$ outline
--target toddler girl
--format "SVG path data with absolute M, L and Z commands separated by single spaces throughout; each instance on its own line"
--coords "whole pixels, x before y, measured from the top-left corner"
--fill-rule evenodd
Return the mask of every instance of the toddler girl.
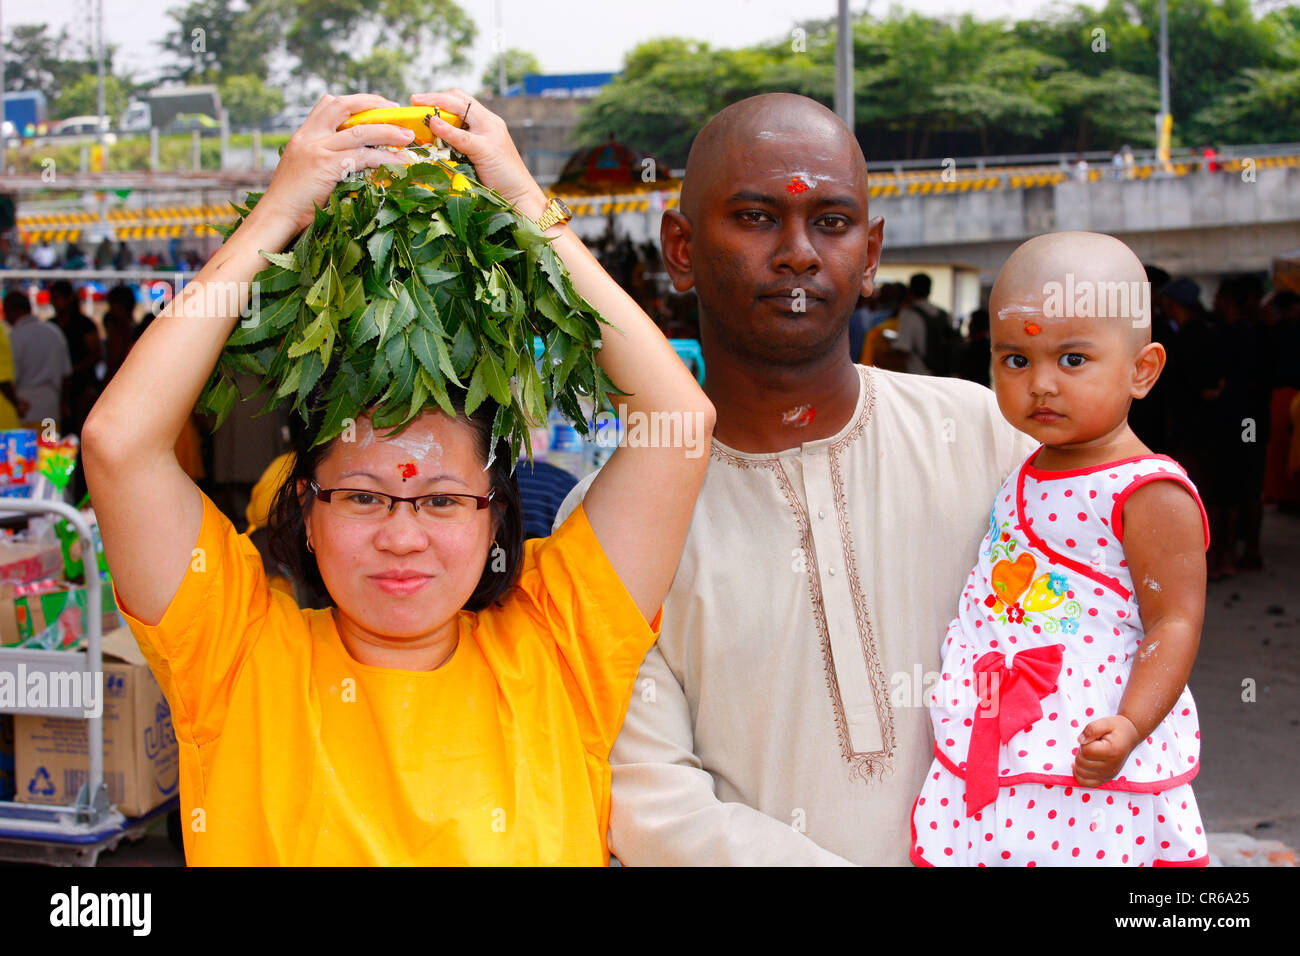
M 1149 392 L 1165 364 L 1164 348 L 1150 341 L 1150 295 L 1142 264 L 1124 244 L 1108 236 L 1075 232 L 1041 236 L 1020 246 L 1003 267 L 990 297 L 994 388 L 1004 417 L 1043 444 L 1005 481 L 992 507 L 989 530 L 947 633 L 941 677 L 930 699 L 936 758 L 913 808 L 911 860 L 918 865 L 1204 865 L 1208 860 L 1206 838 L 1190 783 L 1199 768 L 1199 733 L 1195 706 L 1186 685 L 1198 645 L 1204 607 L 1208 522 L 1196 488 L 1175 460 L 1151 453 L 1127 426 L 1129 404 Z

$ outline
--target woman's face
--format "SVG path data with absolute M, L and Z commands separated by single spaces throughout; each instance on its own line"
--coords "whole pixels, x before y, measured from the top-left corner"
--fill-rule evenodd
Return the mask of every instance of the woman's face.
M 313 499 L 311 489 L 303 486 L 311 508 L 305 526 L 323 581 L 346 623 L 387 639 L 420 639 L 448 625 L 471 596 L 481 578 L 494 532 L 493 509 L 471 510 L 461 520 L 448 521 L 427 505 L 416 515 L 410 503 L 398 503 L 390 514 L 380 509 L 378 518 L 345 517 L 334 504 Z M 477 451 L 472 428 L 437 411 L 425 412 L 401 433 L 390 437 L 375 433 L 367 417 L 357 420 L 355 441 L 336 440 L 317 466 L 315 478 L 321 489 L 346 488 L 409 497 L 446 493 L 489 494 L 490 478 Z

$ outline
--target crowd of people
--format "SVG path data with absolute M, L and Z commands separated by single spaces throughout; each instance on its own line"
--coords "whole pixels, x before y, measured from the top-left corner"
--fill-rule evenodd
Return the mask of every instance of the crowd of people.
M 134 249 L 128 242 L 119 240 L 116 244 L 108 237 L 103 238 L 90 249 L 75 241 L 58 245 L 51 243 L 40 237 L 25 246 L 15 243 L 9 244 L 0 264 L 0 269 L 79 270 L 90 269 L 123 271 L 136 269 L 158 271 L 176 271 L 191 272 L 201 268 L 204 258 L 197 249 L 184 246 L 179 238 L 170 240 L 165 249 Z
M 122 283 L 109 289 L 105 297 L 105 310 L 98 323 L 85 313 L 78 290 L 70 280 L 57 279 L 46 289 L 52 314 L 48 322 L 37 316 L 31 296 L 25 288 L 8 288 L 3 297 L 4 326 L 0 328 L 0 428 L 28 428 L 47 433 L 51 427 L 61 435 L 79 435 L 88 414 L 104 388 L 122 366 L 128 352 L 153 318 L 152 310 L 140 310 L 135 288 Z M 177 446 L 191 474 L 203 475 L 196 432 L 190 427 Z M 78 500 L 87 490 L 80 468 L 74 473 L 73 492 Z

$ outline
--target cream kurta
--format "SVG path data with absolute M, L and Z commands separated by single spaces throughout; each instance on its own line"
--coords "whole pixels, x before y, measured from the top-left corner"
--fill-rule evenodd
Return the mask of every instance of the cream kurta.
M 642 665 L 627 717 L 613 752 L 612 852 L 626 864 L 907 864 L 910 841 L 910 811 L 932 757 L 927 675 L 939 669 L 940 645 L 985 532 L 994 495 L 1009 472 L 1037 446 L 1002 419 L 991 390 L 965 381 L 860 368 L 864 385 L 851 420 L 835 436 L 776 453 L 746 455 L 716 442 L 674 583 L 664 604 L 661 637 Z M 572 491 L 556 519 L 561 523 L 590 484 L 589 478 Z

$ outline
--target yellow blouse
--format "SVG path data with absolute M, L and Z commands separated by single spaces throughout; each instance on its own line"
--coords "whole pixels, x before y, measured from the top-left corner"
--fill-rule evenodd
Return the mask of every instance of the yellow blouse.
M 659 615 L 649 625 L 611 567 L 581 507 L 549 538 L 528 541 L 517 585 L 498 606 L 476 613 L 460 611 L 460 641 L 450 660 L 435 671 L 421 672 L 366 666 L 353 660 L 340 641 L 331 610 L 301 610 L 287 594 L 269 588 L 259 554 L 206 497 L 195 559 L 158 626 L 143 625 L 114 595 L 168 699 L 181 752 L 181 799 L 186 858 L 190 865 L 608 864 L 609 752 L 624 717 L 640 663 L 658 635 Z

